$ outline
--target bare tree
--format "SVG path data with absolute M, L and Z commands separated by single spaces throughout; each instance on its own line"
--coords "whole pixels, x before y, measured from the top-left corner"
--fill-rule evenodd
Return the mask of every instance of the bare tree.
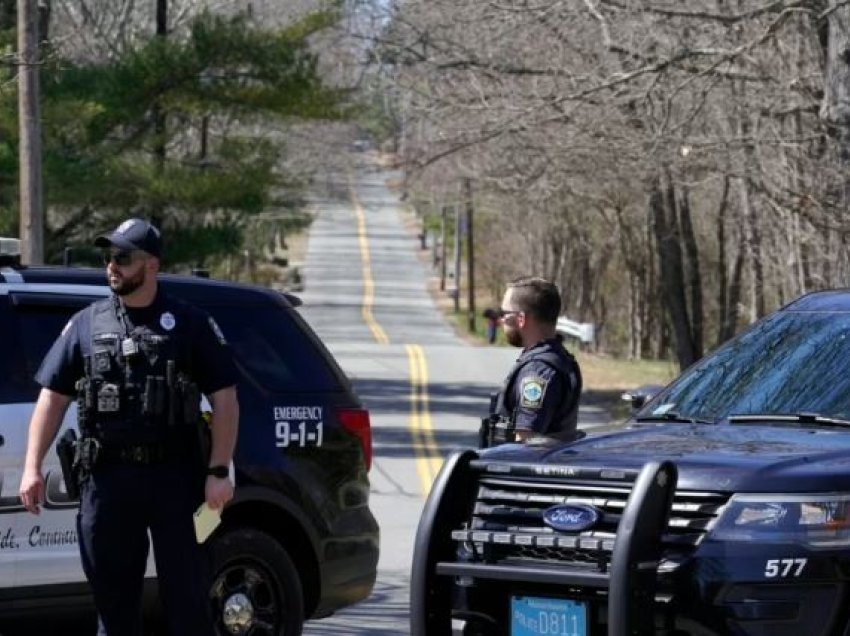
M 471 0 L 409 0 L 394 7 L 393 19 L 376 43 L 384 67 L 399 93 L 404 114 L 403 155 L 416 185 L 426 191 L 436 183 L 428 174 L 447 164 L 488 191 L 505 227 L 517 225 L 506 217 L 517 214 L 533 229 L 532 264 L 518 258 L 517 266 L 553 274 L 582 298 L 569 309 L 612 324 L 606 345 L 636 354 L 656 350 L 666 337 L 664 321 L 648 324 L 658 302 L 667 308 L 678 358 L 684 366 L 701 355 L 707 336 L 714 345 L 729 338 L 739 327 L 799 293 L 843 282 L 848 274 L 847 225 L 848 79 L 847 44 L 850 7 L 846 1 L 760 0 L 658 2 L 606 0 L 552 0 L 536 3 L 482 3 Z M 611 279 L 625 271 L 630 284 L 618 285 Z M 610 253 L 611 236 L 618 248 Z

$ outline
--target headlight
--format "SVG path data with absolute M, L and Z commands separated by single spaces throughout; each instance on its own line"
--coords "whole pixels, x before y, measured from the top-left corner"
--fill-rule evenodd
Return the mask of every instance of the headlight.
M 752 495 L 733 495 L 709 536 L 710 540 L 725 541 L 739 541 L 769 543 L 798 543 L 811 548 L 827 548 L 850 546 L 850 494 L 816 495 L 812 494 L 790 495 L 764 494 Z

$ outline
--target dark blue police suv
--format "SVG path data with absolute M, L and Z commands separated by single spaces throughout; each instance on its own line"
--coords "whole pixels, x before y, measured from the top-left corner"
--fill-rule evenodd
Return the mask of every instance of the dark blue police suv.
M 161 275 L 161 285 L 175 296 L 202 307 L 215 318 L 233 349 L 239 370 L 240 432 L 233 466 L 237 493 L 208 543 L 216 572 L 210 594 L 219 636 L 292 636 L 300 633 L 305 619 L 323 617 L 369 596 L 375 581 L 378 552 L 378 527 L 369 507 L 370 419 L 343 372 L 296 310 L 298 299 L 269 289 L 193 277 Z M 32 378 L 47 350 L 74 312 L 109 293 L 101 270 L 53 268 L 24 268 L 0 262 L 0 631 L 6 636 L 10 625 L 27 627 L 31 618 L 90 602 L 79 558 L 75 525 L 76 503 L 67 498 L 56 453 L 49 452 L 45 461 L 47 500 L 40 516 L 28 514 L 16 496 L 25 452 L 28 424 L 38 388 Z M 76 411 L 72 405 L 62 428 L 76 427 Z M 148 566 L 148 588 L 156 589 L 152 558 Z
M 413 636 L 451 633 L 453 628 L 467 634 L 577 636 L 648 634 L 675 636 L 847 636 L 850 632 L 850 290 L 811 293 L 777 311 L 690 368 L 640 408 L 622 430 L 565 443 L 541 440 L 455 454 L 447 461 L 425 506 L 417 535 L 412 576 L 411 604 Z

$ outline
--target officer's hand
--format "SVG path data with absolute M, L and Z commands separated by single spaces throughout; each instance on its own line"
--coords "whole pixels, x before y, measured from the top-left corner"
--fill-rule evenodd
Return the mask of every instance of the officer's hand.
M 40 514 L 40 509 L 39 505 L 44 501 L 45 485 L 44 478 L 40 470 L 26 470 L 23 474 L 19 490 L 19 493 L 22 503 L 29 512 L 35 514 Z
M 214 509 L 220 509 L 228 502 L 232 499 L 234 491 L 233 486 L 229 478 L 219 478 L 212 476 L 208 476 L 206 480 L 205 491 L 205 499 L 207 504 Z

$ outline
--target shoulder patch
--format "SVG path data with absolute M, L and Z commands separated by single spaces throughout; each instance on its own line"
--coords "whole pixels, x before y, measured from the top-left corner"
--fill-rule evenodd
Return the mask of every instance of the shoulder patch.
M 223 333 L 219 326 L 211 315 L 208 319 L 209 325 L 219 341 L 221 345 L 226 345 L 227 342 Z
M 520 407 L 536 409 L 541 407 L 548 381 L 538 376 L 529 376 L 522 379 L 520 387 L 521 399 Z

